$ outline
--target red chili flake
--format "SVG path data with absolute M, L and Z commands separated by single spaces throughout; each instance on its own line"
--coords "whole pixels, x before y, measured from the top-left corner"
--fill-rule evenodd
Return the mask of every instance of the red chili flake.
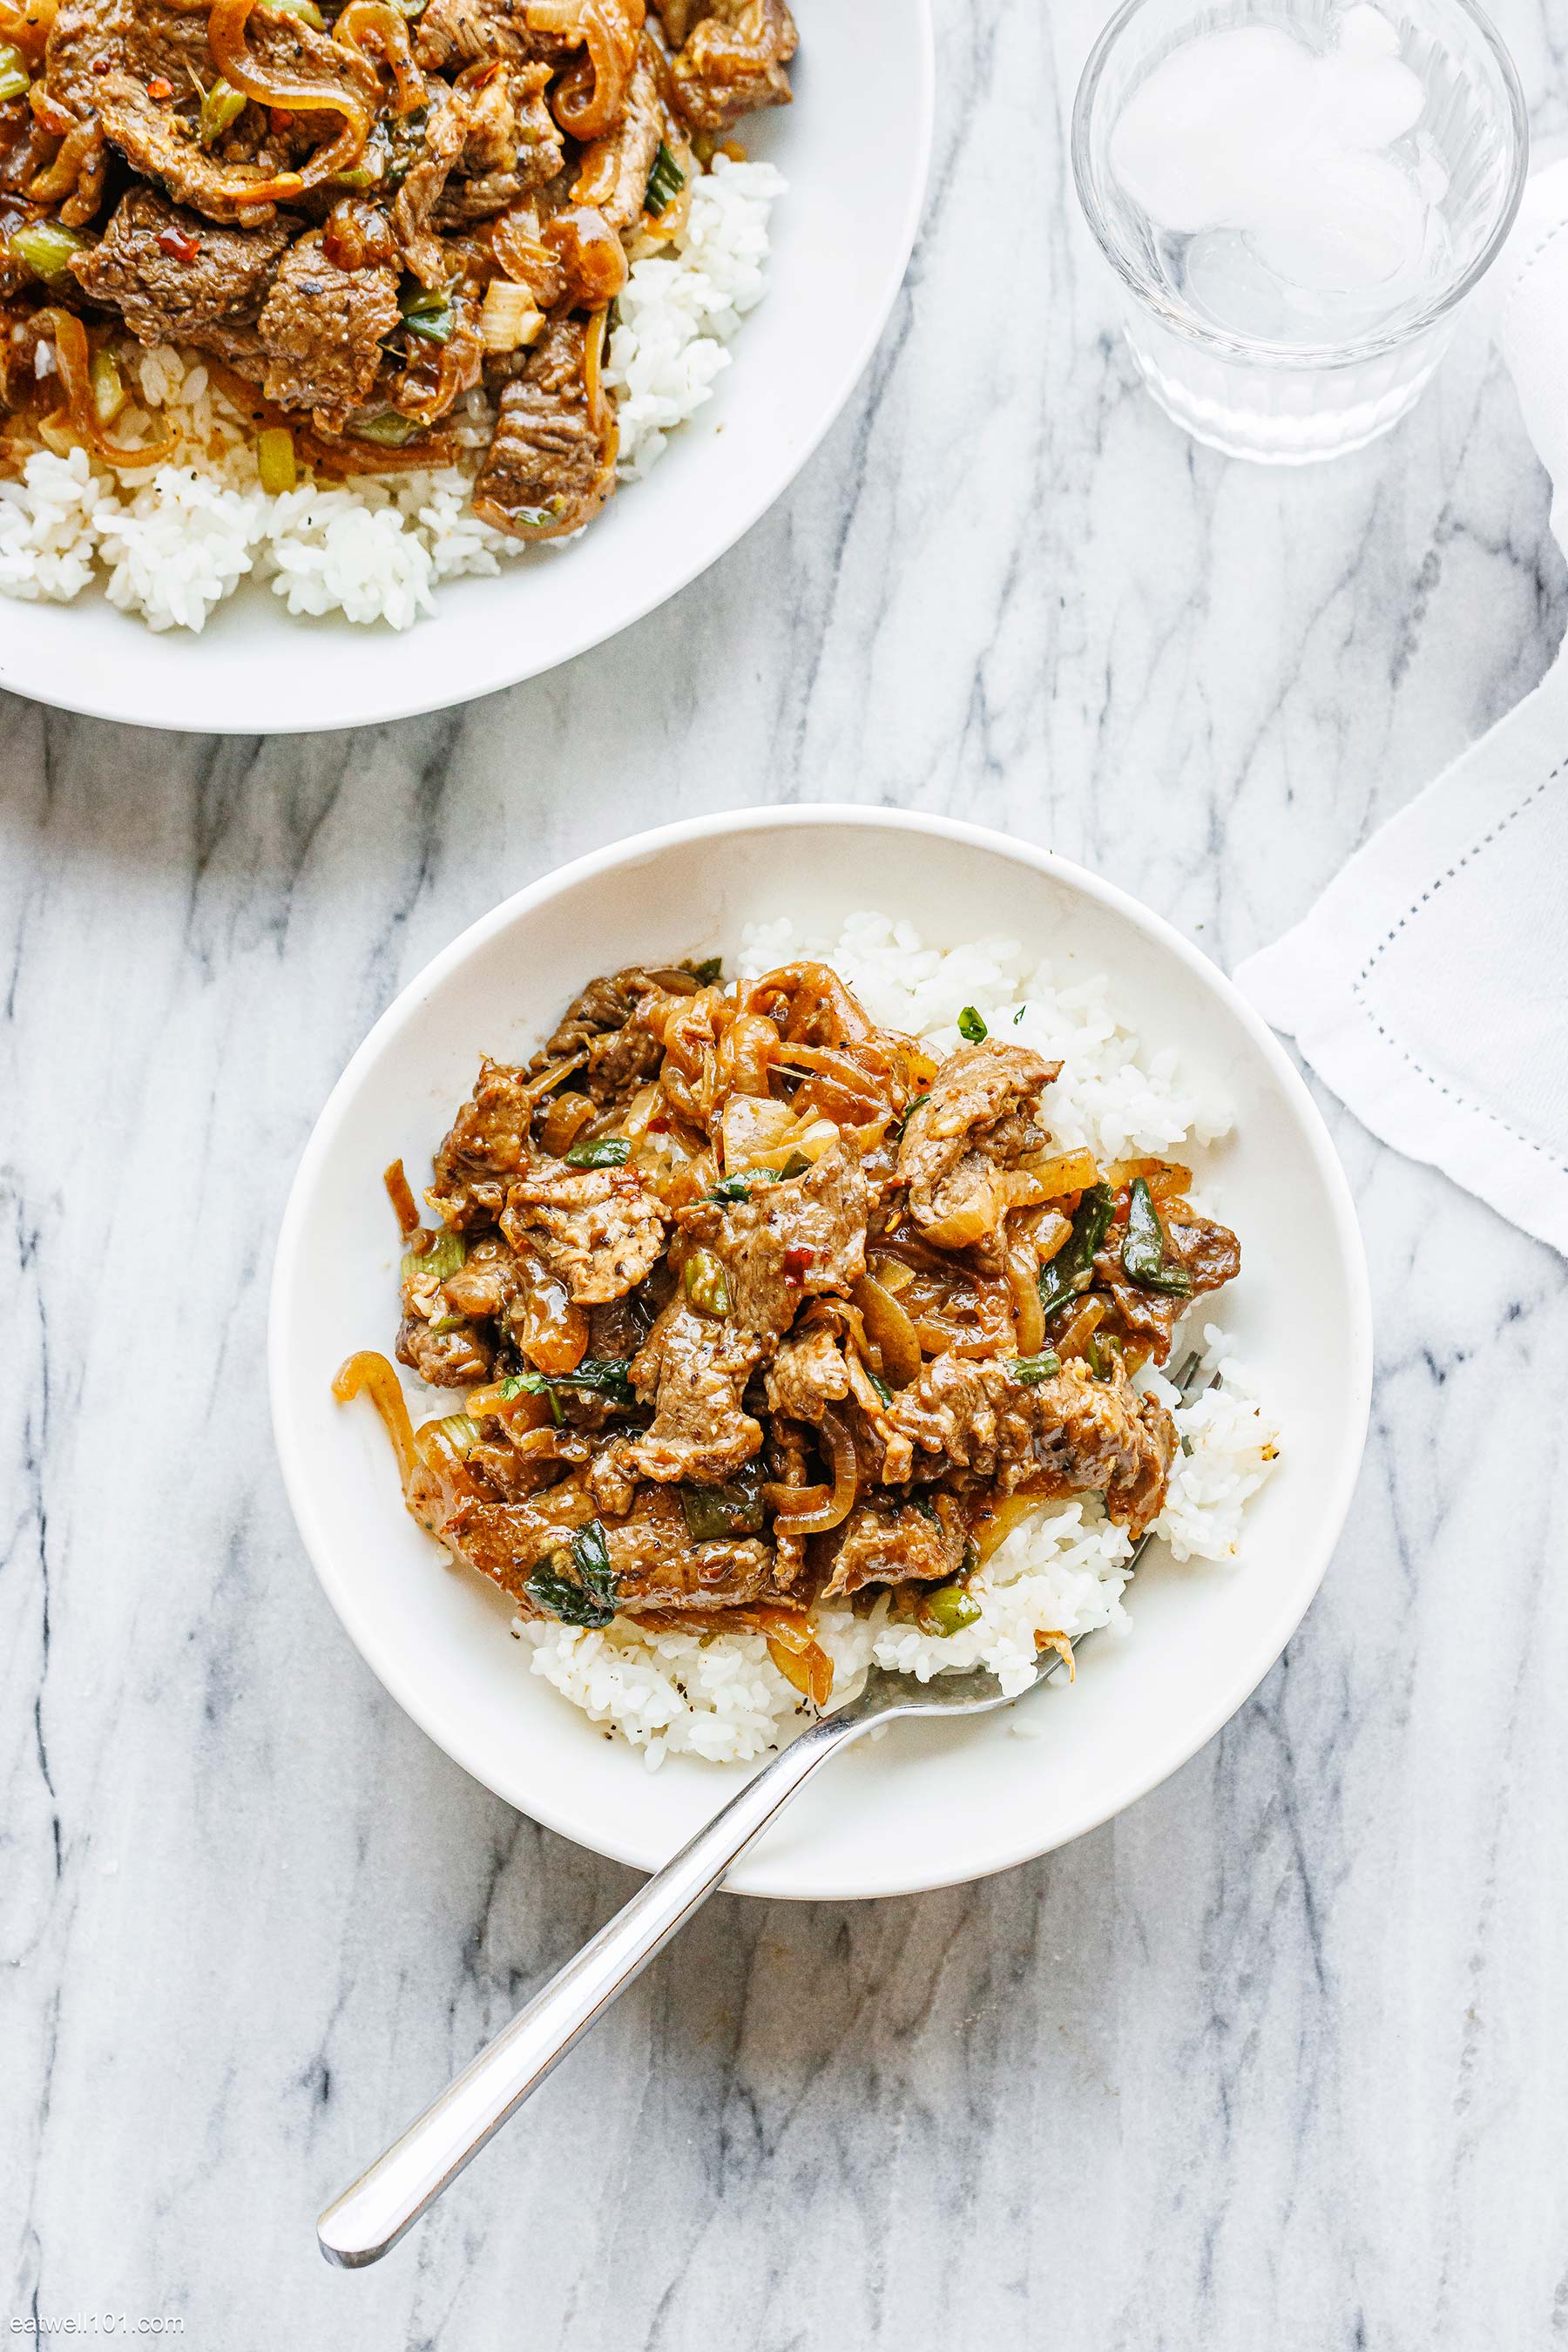
M 798 1245 L 786 1248 L 784 1255 L 784 1268 L 786 1281 L 799 1283 L 815 1260 L 817 1252 L 811 1246 Z
M 155 76 L 149 80 L 147 87 L 148 94 L 156 100 L 167 100 L 174 95 L 174 84 L 163 76 Z
M 172 226 L 160 232 L 156 241 L 163 252 L 184 264 L 189 265 L 197 258 L 200 249 L 198 238 L 175 226 Z
M 274 109 L 269 110 L 269 122 L 273 131 L 279 133 L 285 131 L 292 125 L 294 119 L 293 113 L 288 110 Z
M 99 57 L 92 60 L 89 69 L 95 77 L 103 77 L 111 70 L 111 60 L 106 57 Z
M 668 1117 L 661 1115 L 654 1118 L 647 1122 L 647 1132 L 662 1134 L 669 1130 L 670 1122 Z

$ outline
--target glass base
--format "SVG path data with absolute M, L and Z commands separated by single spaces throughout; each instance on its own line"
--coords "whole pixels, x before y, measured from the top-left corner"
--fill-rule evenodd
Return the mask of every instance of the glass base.
M 1125 321 L 1129 343 L 1148 388 L 1162 409 L 1192 437 L 1231 457 L 1286 466 L 1316 463 L 1363 448 L 1393 428 L 1413 407 L 1429 381 L 1452 330 L 1447 324 L 1391 353 L 1348 367 L 1267 367 L 1231 361 L 1202 347 L 1131 306 Z

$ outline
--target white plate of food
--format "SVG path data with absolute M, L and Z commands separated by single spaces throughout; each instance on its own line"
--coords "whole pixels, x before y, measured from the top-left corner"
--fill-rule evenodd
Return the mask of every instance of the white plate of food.
M 1364 1258 L 1349 1192 L 1321 1118 L 1280 1047 L 1212 963 L 1124 893 L 1045 852 L 955 822 L 825 806 L 704 818 L 597 852 L 510 898 L 438 956 L 377 1023 L 323 1109 L 292 1188 L 275 1262 L 269 1344 L 276 1440 L 302 1538 L 335 1610 L 384 1685 L 448 1754 L 503 1798 L 573 1839 L 645 1868 L 661 1864 L 816 1704 L 850 1696 L 869 1661 L 920 1675 L 979 1664 L 1026 1681 L 1040 1642 L 1074 1646 L 1076 1673 L 982 1724 L 895 1728 L 811 1788 L 733 1874 L 743 1892 L 808 1898 L 884 1895 L 968 1879 L 1054 1849 L 1156 1786 L 1220 1727 L 1273 1664 L 1315 1592 L 1351 1497 L 1368 1414 L 1372 1331 Z M 380 1378 L 416 1423 L 412 1517 L 372 1389 Z M 1220 1383 L 1175 1414 L 1168 1374 L 1196 1351 Z M 382 1172 L 398 1161 L 412 1191 L 395 1217 Z M 1126 1585 L 1131 1541 L 1151 1524 L 1159 1536 Z M 348 1358 L 405 1359 L 339 1381 Z
M 216 0 L 209 18 L 76 0 L 0 0 L 0 142 L 31 115 L 9 88 L 31 72 L 64 137 L 37 136 L 49 204 L 0 205 L 0 293 L 8 295 L 0 372 L 0 686 L 58 706 L 135 723 L 225 732 L 308 730 L 379 721 L 458 703 L 549 669 L 644 615 L 723 553 L 784 490 L 834 420 L 868 361 L 902 278 L 923 198 L 931 130 L 932 50 L 928 0 L 800 1 L 796 48 L 783 0 L 673 0 L 649 15 L 598 145 L 578 121 L 599 89 L 588 30 L 643 12 L 640 0 Z M 344 181 L 291 193 L 329 143 L 256 100 L 225 121 L 229 75 L 338 74 L 364 84 L 372 144 Z M 145 168 L 124 192 L 89 143 L 71 169 L 73 107 Z M 715 95 L 713 53 L 749 43 L 784 57 Z M 426 166 L 447 176 L 424 225 L 407 202 Z M 361 459 L 405 467 L 425 452 L 419 472 L 342 480 Z M 145 456 L 119 468 L 85 454 L 94 438 Z M 489 171 L 503 90 L 510 171 Z M 122 58 L 130 23 L 170 50 Z M 236 203 L 283 180 L 279 205 Z

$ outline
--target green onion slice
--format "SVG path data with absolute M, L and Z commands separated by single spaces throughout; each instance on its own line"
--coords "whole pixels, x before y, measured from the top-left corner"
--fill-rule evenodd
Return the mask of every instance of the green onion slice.
M 537 1564 L 526 1580 L 523 1590 L 538 1607 L 563 1622 L 593 1631 L 608 1624 L 616 1615 L 619 1581 L 611 1564 L 605 1530 L 600 1521 L 593 1520 L 573 1536 L 569 1547 L 553 1551 Z
M 1145 1178 L 1134 1178 L 1130 1189 L 1128 1225 L 1121 1254 L 1123 1268 L 1135 1282 L 1170 1296 L 1184 1297 L 1192 1294 L 1192 1279 L 1184 1267 L 1170 1261 L 1168 1238 Z
M 702 1311 L 716 1318 L 726 1317 L 731 1311 L 731 1297 L 725 1267 L 715 1254 L 706 1249 L 697 1249 L 686 1262 L 683 1277 L 685 1292 L 691 1303 Z
M 401 1264 L 402 1279 L 406 1281 L 417 1276 L 434 1276 L 437 1281 L 445 1281 L 457 1272 L 466 1261 L 467 1244 L 462 1234 L 448 1228 L 437 1231 L 431 1245 L 422 1250 L 411 1248 L 404 1254 Z
M 661 139 L 646 189 L 642 209 L 656 216 L 668 210 L 686 184 L 686 177 L 667 143 Z
M 923 1614 L 932 1622 L 927 1629 L 938 1638 L 950 1637 L 976 1622 L 983 1613 L 981 1605 L 958 1580 L 925 1592 L 921 1605 Z
M 1067 1242 L 1041 1271 L 1039 1278 L 1040 1307 L 1048 1318 L 1089 1286 L 1095 1256 L 1103 1244 L 1114 1213 L 1114 1195 L 1110 1186 L 1100 1183 L 1084 1191 Z
M 631 1153 L 631 1143 L 624 1137 L 603 1137 L 573 1145 L 564 1155 L 565 1164 L 579 1169 L 618 1168 L 626 1164 Z
M 86 239 L 57 222 L 42 221 L 26 225 L 13 232 L 8 242 L 9 252 L 36 276 L 47 282 L 61 277 L 73 255 L 84 249 Z

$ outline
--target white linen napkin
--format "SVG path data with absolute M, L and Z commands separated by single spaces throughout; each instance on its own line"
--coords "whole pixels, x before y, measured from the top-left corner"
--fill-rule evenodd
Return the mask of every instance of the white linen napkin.
M 1304 1057 L 1366 1127 L 1410 1157 L 1436 1165 L 1515 1223 L 1568 1255 L 1568 652 L 1537 690 L 1359 851 L 1300 925 L 1240 966 L 1234 977 L 1273 1026 L 1294 1036 Z M 1534 177 L 1488 293 L 1493 329 L 1515 379 L 1526 425 L 1553 480 L 1552 530 L 1568 552 L 1568 160 Z

